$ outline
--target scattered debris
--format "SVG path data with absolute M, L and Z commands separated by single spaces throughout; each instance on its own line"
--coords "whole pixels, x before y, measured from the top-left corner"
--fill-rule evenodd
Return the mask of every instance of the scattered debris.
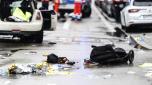
M 144 68 L 148 68 L 152 67 L 152 63 L 143 63 L 145 64 L 139 65 L 139 67 Z
M 59 57 L 56 55 L 52 53 L 53 54 L 49 54 L 47 57 L 47 63 L 52 63 L 63 64 L 74 65 L 76 63 L 74 61 L 70 61 L 65 57 Z
M 51 42 L 47 43 L 52 45 L 53 44 L 57 44 L 54 42 Z
M 85 67 L 90 68 L 97 66 L 99 63 L 93 62 L 89 59 L 84 59 L 84 63 Z
M 134 59 L 134 52 L 135 51 L 131 50 L 127 53 L 123 48 L 114 48 L 114 46 L 110 44 L 106 44 L 108 45 L 100 46 L 92 46 L 93 49 L 92 50 L 90 55 L 90 59 L 91 61 L 96 62 L 102 64 L 110 64 L 117 63 L 121 63 L 125 64 L 123 63 L 128 63 L 129 60 L 129 64 L 132 64 Z
M 121 37 L 125 37 L 123 38 L 127 37 L 127 34 L 122 30 L 118 27 L 115 28 L 116 32 L 115 31 L 114 36 Z
M 58 63 L 58 56 L 52 53 L 53 54 L 49 54 L 47 57 L 47 62 L 50 63 Z
M 64 75 L 70 75 L 74 73 L 70 72 L 70 70 L 77 69 L 77 68 L 70 65 L 62 64 L 49 64 L 46 62 L 41 62 L 43 63 L 31 64 L 12 64 L 4 68 L 1 68 L 0 71 L 0 75 L 3 76 L 9 76 L 11 74 L 22 74 L 24 75 L 29 74 L 48 75 L 57 75 L 55 74 Z
M 134 48 L 141 49 L 142 49 L 142 46 L 138 44 L 137 43 L 134 47 Z

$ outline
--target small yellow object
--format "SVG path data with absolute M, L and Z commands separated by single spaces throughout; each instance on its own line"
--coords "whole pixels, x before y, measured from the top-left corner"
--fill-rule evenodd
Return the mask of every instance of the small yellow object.
M 36 68 L 41 69 L 43 67 L 43 63 L 38 63 L 37 65 L 36 63 Z
M 16 67 L 16 65 L 15 64 L 11 64 L 8 69 L 15 69 Z

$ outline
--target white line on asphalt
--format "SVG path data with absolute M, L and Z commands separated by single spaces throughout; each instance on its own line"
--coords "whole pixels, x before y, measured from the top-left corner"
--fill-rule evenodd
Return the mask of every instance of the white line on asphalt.
M 71 20 L 70 19 L 66 19 L 68 20 L 64 23 L 63 28 L 63 29 L 68 30 L 69 29 L 71 24 Z
M 94 4 L 93 3 L 92 8 L 95 12 L 101 19 L 107 28 L 108 32 L 115 32 L 113 25 L 112 25 L 101 15 L 100 11 L 96 8 Z

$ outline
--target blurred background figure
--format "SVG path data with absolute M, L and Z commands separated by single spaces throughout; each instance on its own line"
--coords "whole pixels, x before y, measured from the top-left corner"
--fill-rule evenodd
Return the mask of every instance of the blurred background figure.
M 59 9 L 60 0 L 54 0 L 54 10 L 57 14 L 58 13 Z
M 80 20 L 81 18 L 81 14 L 82 16 L 81 12 L 82 8 L 81 10 L 82 4 L 82 0 L 75 0 L 74 5 L 74 14 L 72 18 L 75 19 L 76 19 Z
M 42 6 L 44 9 L 48 9 L 49 4 L 49 0 L 41 0 L 42 4 Z

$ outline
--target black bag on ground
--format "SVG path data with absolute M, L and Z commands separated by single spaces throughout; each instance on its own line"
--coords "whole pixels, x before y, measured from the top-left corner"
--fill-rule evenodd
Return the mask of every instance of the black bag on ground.
M 53 54 L 49 54 L 47 57 L 47 62 L 50 63 L 58 63 L 58 56 L 52 53 Z
M 90 59 L 91 61 L 103 64 L 106 63 L 113 63 L 120 62 L 127 63 L 129 61 L 131 63 L 132 63 L 134 58 L 134 54 L 133 50 L 130 50 L 128 54 L 127 54 L 125 50 L 121 48 L 116 48 L 114 49 L 112 45 L 107 45 L 103 46 L 91 46 L 93 47 L 92 51 L 90 55 Z

